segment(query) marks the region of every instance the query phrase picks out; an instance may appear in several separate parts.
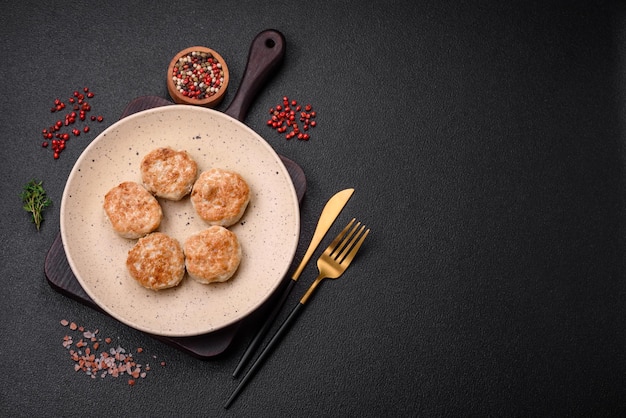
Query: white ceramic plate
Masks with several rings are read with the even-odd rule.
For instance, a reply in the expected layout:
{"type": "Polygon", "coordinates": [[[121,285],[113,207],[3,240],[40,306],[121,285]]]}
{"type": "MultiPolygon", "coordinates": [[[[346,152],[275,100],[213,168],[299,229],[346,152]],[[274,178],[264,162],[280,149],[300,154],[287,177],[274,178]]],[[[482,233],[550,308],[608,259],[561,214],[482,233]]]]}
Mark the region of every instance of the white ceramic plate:
{"type": "MultiPolygon", "coordinates": [[[[61,207],[61,235],[68,261],[80,284],[95,303],[116,319],[139,330],[161,336],[192,336],[212,332],[241,320],[262,304],[278,286],[290,266],[298,243],[300,224],[298,200],[288,172],[270,145],[245,125],[215,110],[183,105],[173,105],[143,111],[122,119],[102,132],[83,152],[70,173],[63,195],[61,207]],[[203,285],[186,276],[178,287],[156,292],[142,287],[128,275],[125,264],[127,253],[137,241],[119,237],[112,229],[103,210],[103,199],[106,192],[123,181],[141,182],[139,166],[144,155],[161,145],[186,150],[198,164],[199,171],[220,167],[237,171],[245,178],[251,189],[251,201],[241,221],[230,228],[239,238],[243,253],[242,261],[235,275],[228,282],[203,285]]],[[[159,199],[165,216],[158,230],[176,238],[182,243],[190,235],[209,226],[196,215],[188,197],[174,202],[159,199]]]]}

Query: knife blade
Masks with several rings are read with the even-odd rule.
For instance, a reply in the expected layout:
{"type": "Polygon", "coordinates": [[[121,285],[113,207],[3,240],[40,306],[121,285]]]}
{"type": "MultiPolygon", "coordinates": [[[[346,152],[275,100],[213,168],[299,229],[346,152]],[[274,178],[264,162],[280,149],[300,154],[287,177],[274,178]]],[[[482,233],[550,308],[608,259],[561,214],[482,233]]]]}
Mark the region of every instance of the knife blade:
{"type": "Polygon", "coordinates": [[[352,187],[341,191],[332,196],[325,205],[319,219],[311,241],[300,263],[293,274],[282,294],[280,299],[263,325],[259,330],[244,353],[233,373],[233,377],[236,377],[244,366],[271,326],[287,299],[291,291],[306,265],[324,237],[347,203],[355,191],[352,187]]]}
{"type": "Polygon", "coordinates": [[[306,265],[324,237],[354,192],[354,189],[350,188],[341,191],[335,194],[326,204],[322,212],[311,241],[308,248],[299,265],[292,276],[292,280],[297,281],[306,265]]]}

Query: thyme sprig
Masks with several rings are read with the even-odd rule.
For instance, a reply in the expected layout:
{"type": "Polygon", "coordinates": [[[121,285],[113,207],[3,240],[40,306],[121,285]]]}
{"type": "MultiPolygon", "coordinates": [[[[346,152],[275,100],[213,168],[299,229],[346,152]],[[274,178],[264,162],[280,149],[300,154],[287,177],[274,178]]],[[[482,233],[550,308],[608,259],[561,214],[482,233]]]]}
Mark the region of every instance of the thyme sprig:
{"type": "Polygon", "coordinates": [[[39,231],[43,218],[43,210],[53,202],[46,196],[46,193],[42,185],[42,181],[37,182],[37,181],[33,179],[25,185],[20,196],[23,202],[23,209],[30,213],[33,221],[39,231]]]}

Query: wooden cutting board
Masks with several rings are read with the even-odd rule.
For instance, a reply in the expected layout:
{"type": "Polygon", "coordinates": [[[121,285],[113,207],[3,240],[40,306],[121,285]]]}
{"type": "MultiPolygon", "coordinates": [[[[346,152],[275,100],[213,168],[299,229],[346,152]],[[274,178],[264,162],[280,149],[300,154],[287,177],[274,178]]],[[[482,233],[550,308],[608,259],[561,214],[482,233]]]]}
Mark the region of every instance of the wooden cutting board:
{"type": "MultiPolygon", "coordinates": [[[[46,278],[50,286],[57,291],[96,310],[103,312],[101,308],[91,299],[80,285],[69,265],[64,249],[60,232],[45,257],[44,270],[46,278]]],[[[222,353],[230,344],[237,333],[242,327],[242,321],[211,333],[190,337],[168,337],[149,335],[198,358],[206,359],[222,353]]],[[[121,117],[122,118],[141,111],[156,107],[170,105],[174,103],[160,97],[154,96],[144,96],[133,100],[125,109],[121,117]]],[[[290,159],[280,156],[292,179],[299,202],[301,202],[306,189],[306,180],[303,172],[297,164],[290,159]]],[[[263,307],[256,312],[252,316],[262,313],[265,309],[263,307]]],[[[274,299],[270,299],[266,304],[271,304],[274,299]]]]}

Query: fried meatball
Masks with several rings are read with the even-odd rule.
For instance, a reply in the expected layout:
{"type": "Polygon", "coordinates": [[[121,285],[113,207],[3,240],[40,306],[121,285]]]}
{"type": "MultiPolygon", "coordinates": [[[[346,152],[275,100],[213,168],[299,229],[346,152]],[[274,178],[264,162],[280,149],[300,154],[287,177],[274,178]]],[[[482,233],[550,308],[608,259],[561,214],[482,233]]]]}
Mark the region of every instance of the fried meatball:
{"type": "Polygon", "coordinates": [[[121,236],[125,238],[134,239],[142,237],[158,228],[163,216],[161,207],[155,197],[151,194],[140,184],[133,182],[123,182],[107,192],[104,198],[104,210],[114,230],[121,236]]]}
{"type": "Polygon", "coordinates": [[[180,244],[177,240],[163,233],[158,232],[154,232],[138,240],[133,248],[128,253],[126,265],[131,276],[140,284],[144,287],[153,290],[159,290],[173,287],[178,285],[184,277],[185,269],[184,253],[180,244]]]}
{"type": "Polygon", "coordinates": [[[199,216],[211,225],[218,225],[226,227],[233,225],[242,217],[250,200],[250,188],[244,179],[236,172],[218,168],[213,168],[202,173],[196,181],[191,194],[191,200],[192,204],[199,216]]]}
{"type": "Polygon", "coordinates": [[[197,176],[197,164],[185,150],[176,151],[168,147],[162,147],[154,150],[143,157],[140,167],[142,180],[146,189],[155,195],[155,196],[170,200],[179,200],[191,192],[192,188],[197,176]]]}
{"type": "Polygon", "coordinates": [[[213,282],[224,282],[231,278],[239,266],[242,258],[242,251],[236,234],[229,230],[221,226],[212,226],[207,229],[193,235],[186,239],[184,246],[186,268],[189,276],[201,283],[207,284],[213,282]]]}

